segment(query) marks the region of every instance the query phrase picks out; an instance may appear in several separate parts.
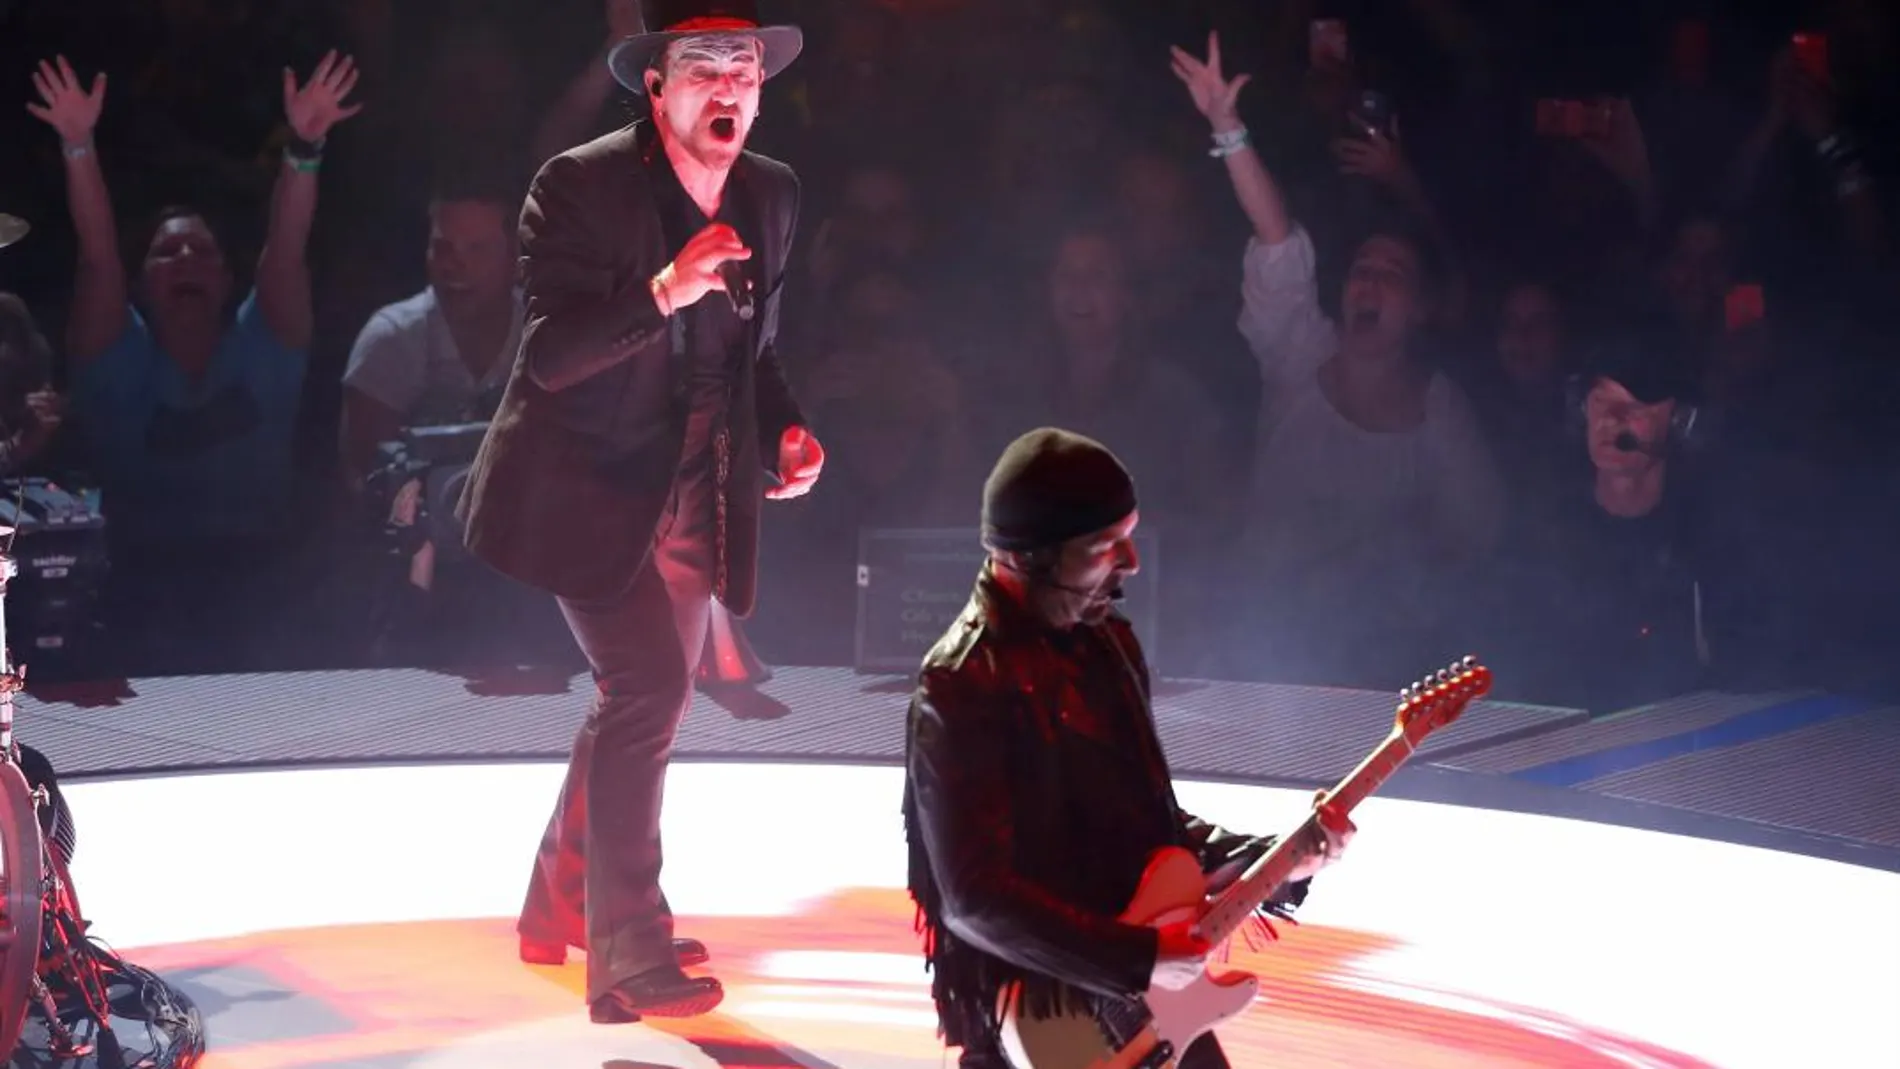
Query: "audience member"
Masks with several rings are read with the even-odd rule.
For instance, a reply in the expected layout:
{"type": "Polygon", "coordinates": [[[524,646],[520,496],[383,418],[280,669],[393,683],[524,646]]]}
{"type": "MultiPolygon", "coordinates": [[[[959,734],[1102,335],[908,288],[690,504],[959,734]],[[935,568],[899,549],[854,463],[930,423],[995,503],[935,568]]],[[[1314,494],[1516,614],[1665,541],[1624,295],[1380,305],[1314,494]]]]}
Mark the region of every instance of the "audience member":
{"type": "Polygon", "coordinates": [[[1240,327],[1261,367],[1267,395],[1239,572],[1247,579],[1234,587],[1257,632],[1279,651],[1269,671],[1294,671],[1325,679],[1353,673],[1355,660],[1405,654],[1390,644],[1430,632],[1437,622],[1439,592],[1491,551],[1504,511],[1500,483],[1470,403],[1453,381],[1436,371],[1424,345],[1439,277],[1424,241],[1399,230],[1377,233],[1360,243],[1349,268],[1338,325],[1321,308],[1311,239],[1287,215],[1276,183],[1251,145],[1234,107],[1246,79],[1223,75],[1216,42],[1205,61],[1176,49],[1176,71],[1211,128],[1254,234],[1246,255],[1240,327]]]}
{"type": "Polygon", "coordinates": [[[485,419],[513,364],[525,312],[517,285],[515,223],[521,197],[510,184],[465,176],[459,182],[440,188],[429,207],[430,231],[426,260],[427,285],[421,292],[376,311],[358,335],[343,376],[345,402],[341,437],[346,473],[360,483],[380,443],[394,440],[402,429],[485,419]]]}
{"type": "Polygon", "coordinates": [[[1491,582],[1504,598],[1491,606],[1498,673],[1513,680],[1512,692],[1606,711],[1672,696],[1691,689],[1711,663],[1711,629],[1706,616],[1709,548],[1705,511],[1688,451],[1708,428],[1700,426],[1694,373],[1669,327],[1638,321],[1598,344],[1572,392],[1571,455],[1588,462],[1559,484],[1558,505],[1539,521],[1523,525],[1492,572],[1491,582]]]}
{"type": "Polygon", "coordinates": [[[101,490],[115,549],[114,588],[122,632],[130,645],[150,643],[156,658],[217,656],[220,634],[235,648],[260,636],[256,614],[284,612],[283,557],[296,492],[293,440],[314,314],[305,250],[317,206],[317,179],[326,135],[360,106],[344,104],[356,80],[350,59],[332,53],[302,85],[286,70],[282,101],[295,137],[279,168],[254,289],[232,308],[237,283],[224,246],[202,210],[176,207],[161,213],[132,287],[123,264],[111,203],[93,139],[107,91],[103,73],[86,86],[64,57],[41,64],[33,79],[40,102],[28,108],[61,136],[71,212],[80,247],[66,345],[75,410],[101,490]],[[188,605],[203,628],[185,631],[166,615],[188,605]]]}
{"type": "MultiPolygon", "coordinates": [[[[1497,630],[1535,700],[1619,701],[1694,685],[1759,688],[1877,677],[1895,446],[1893,153],[1895,20],[1867,0],[1822,5],[1809,29],[1829,35],[1828,58],[1687,17],[1618,68],[1579,32],[1626,16],[1580,9],[1560,23],[1450,5],[1340,13],[1205,0],[1135,13],[1101,1],[1013,4],[998,0],[801,2],[810,62],[768,90],[766,108],[787,113],[769,150],[808,176],[784,352],[834,450],[831,487],[776,519],[759,641],[805,659],[848,659],[858,531],[960,522],[979,456],[1029,425],[1074,424],[1117,447],[1142,482],[1170,669],[1386,687],[1405,664],[1442,660],[1497,630]],[[1200,115],[1186,114],[1158,61],[1167,38],[1191,39],[1221,27],[1241,61],[1174,50],[1172,67],[1200,115]],[[1606,320],[1603,308],[1667,307],[1670,326],[1606,320]],[[1260,72],[1254,130],[1242,125],[1240,65],[1260,72]],[[1466,276],[1504,283],[1468,323],[1466,276]],[[1692,434],[1651,450],[1649,432],[1693,412],[1692,434]],[[1500,594],[1462,613],[1474,580],[1500,594]]],[[[145,602],[144,627],[187,604],[230,623],[236,637],[145,627],[217,651],[263,642],[243,621],[287,613],[289,585],[258,580],[309,511],[292,452],[314,446],[358,487],[401,427],[479,419],[525,324],[513,287],[515,191],[494,181],[629,119],[601,53],[640,22],[640,0],[593,0],[518,16],[353,1],[317,12],[167,4],[142,17],[152,33],[73,43],[119,82],[113,116],[94,143],[106,89],[59,60],[39,66],[32,113],[61,133],[62,153],[3,177],[8,211],[42,223],[62,168],[78,253],[71,291],[42,281],[67,252],[56,233],[8,255],[0,313],[0,472],[67,473],[82,460],[107,494],[118,602],[145,602]],[[348,40],[379,107],[326,144],[357,71],[333,58],[283,96],[253,72],[306,63],[313,40],[348,40]],[[161,212],[153,238],[116,236],[100,146],[128,217],[187,187],[193,206],[161,212]],[[38,336],[27,307],[66,323],[63,346],[38,336]],[[268,230],[253,278],[241,258],[259,219],[268,230]],[[313,231],[318,158],[324,157],[324,226],[313,231]]],[[[396,493],[390,557],[403,593],[479,626],[519,615],[514,599],[434,576],[448,467],[396,493]]],[[[36,54],[79,28],[55,6],[25,21],[36,54]]]]}
{"type": "Polygon", "coordinates": [[[144,250],[135,290],[128,285],[107,190],[91,137],[106,98],[103,73],[85,87],[65,58],[42,64],[34,79],[40,102],[29,107],[60,134],[66,163],[68,193],[80,247],[67,345],[75,404],[106,499],[115,535],[143,545],[282,536],[293,492],[293,429],[312,326],[310,281],[303,255],[316,208],[317,176],[325,135],[357,109],[342,103],[355,81],[350,60],[331,55],[301,87],[285,75],[284,106],[298,138],[281,165],[254,290],[231,310],[236,278],[205,211],[180,206],[163,211],[144,250]]]}

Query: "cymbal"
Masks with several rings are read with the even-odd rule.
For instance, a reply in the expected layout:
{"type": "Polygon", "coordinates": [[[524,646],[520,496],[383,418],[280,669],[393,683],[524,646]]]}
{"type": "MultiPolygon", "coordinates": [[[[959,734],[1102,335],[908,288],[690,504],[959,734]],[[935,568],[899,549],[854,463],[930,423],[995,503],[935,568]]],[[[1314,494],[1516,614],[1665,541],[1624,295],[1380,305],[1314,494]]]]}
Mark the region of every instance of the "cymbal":
{"type": "Polygon", "coordinates": [[[0,214],[0,248],[7,247],[23,239],[31,230],[30,224],[24,219],[8,214],[0,214]]]}

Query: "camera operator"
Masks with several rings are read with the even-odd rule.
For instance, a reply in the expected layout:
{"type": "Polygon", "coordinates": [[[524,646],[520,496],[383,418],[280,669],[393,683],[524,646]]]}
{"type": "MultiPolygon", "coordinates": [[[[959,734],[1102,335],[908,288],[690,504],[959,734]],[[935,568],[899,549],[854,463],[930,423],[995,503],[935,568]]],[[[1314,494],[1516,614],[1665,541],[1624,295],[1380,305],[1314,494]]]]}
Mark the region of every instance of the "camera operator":
{"type": "Polygon", "coordinates": [[[1684,357],[1675,332],[1639,315],[1593,346],[1569,393],[1571,475],[1560,476],[1529,502],[1492,575],[1501,598],[1491,615],[1499,643],[1519,649],[1510,666],[1529,694],[1595,709],[1622,708],[1694,689],[1712,663],[1709,619],[1710,553],[1706,473],[1695,456],[1710,432],[1701,407],[1692,362],[1684,357]]]}
{"type": "Polygon", "coordinates": [[[344,471],[358,490],[378,463],[379,446],[399,438],[404,428],[446,425],[488,418],[483,396],[498,396],[513,362],[523,322],[523,307],[516,284],[515,220],[521,200],[510,181],[477,175],[439,188],[429,207],[431,225],[426,260],[427,287],[410,298],[379,309],[360,332],[343,377],[344,405],[341,431],[344,471]]]}
{"type": "Polygon", "coordinates": [[[542,630],[570,645],[544,600],[500,577],[468,555],[454,507],[514,362],[525,314],[517,281],[515,224],[522,198],[513,180],[490,172],[448,170],[451,184],[439,185],[431,202],[425,290],[376,312],[359,335],[344,376],[342,459],[352,492],[365,502],[378,535],[377,558],[397,561],[396,573],[378,575],[373,643],[402,660],[480,660],[479,646],[506,641],[506,656],[518,659],[525,639],[530,659],[539,660],[554,652],[540,641],[542,630]]]}

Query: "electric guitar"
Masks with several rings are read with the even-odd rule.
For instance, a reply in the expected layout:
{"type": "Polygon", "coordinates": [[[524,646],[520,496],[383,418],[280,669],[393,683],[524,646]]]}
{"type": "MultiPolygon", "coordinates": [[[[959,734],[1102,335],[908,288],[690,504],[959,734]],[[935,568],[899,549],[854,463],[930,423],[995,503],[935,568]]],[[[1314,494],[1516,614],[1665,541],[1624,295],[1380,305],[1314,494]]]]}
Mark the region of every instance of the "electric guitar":
{"type": "MultiPolygon", "coordinates": [[[[1044,1018],[1021,1015],[1017,988],[1003,991],[1001,1009],[1004,1051],[1016,1069],[1173,1069],[1193,1041],[1243,1012],[1254,1000],[1260,987],[1257,977],[1239,972],[1215,975],[1205,966],[1185,968],[1174,962],[1157,969],[1147,992],[1139,999],[1096,1013],[1081,996],[1065,1000],[1062,1012],[1044,1018]]],[[[1197,917],[1200,932],[1217,951],[1285,882],[1319,834],[1316,814],[1309,813],[1302,823],[1211,900],[1206,876],[1193,852],[1174,846],[1155,851],[1121,920],[1157,928],[1197,917]]],[[[1468,657],[1402,691],[1393,726],[1386,739],[1321,801],[1345,814],[1369,796],[1414,753],[1428,735],[1456,720],[1470,703],[1490,690],[1491,671],[1468,657]]]]}

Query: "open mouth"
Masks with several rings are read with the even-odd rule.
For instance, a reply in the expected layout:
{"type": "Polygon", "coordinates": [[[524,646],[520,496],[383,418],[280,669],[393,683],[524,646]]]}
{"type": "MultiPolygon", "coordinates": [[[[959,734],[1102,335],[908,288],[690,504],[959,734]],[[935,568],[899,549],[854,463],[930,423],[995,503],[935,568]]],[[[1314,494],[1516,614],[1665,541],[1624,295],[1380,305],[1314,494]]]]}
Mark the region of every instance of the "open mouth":
{"type": "Polygon", "coordinates": [[[737,133],[736,118],[728,116],[721,116],[712,121],[710,128],[714,137],[723,141],[729,141],[735,138],[737,133]]]}

